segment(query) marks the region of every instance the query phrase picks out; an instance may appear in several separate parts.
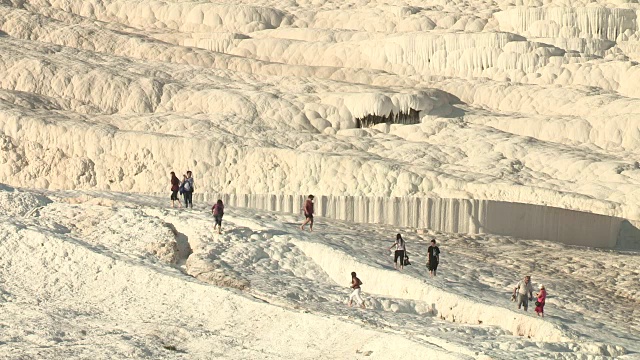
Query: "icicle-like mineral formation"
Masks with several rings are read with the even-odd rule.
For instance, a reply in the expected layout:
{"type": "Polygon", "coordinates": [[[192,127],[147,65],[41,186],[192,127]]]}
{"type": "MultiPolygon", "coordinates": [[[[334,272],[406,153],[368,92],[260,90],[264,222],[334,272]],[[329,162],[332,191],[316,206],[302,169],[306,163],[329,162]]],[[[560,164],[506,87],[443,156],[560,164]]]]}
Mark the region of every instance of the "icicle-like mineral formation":
{"type": "Polygon", "coordinates": [[[356,118],[356,126],[359,128],[365,128],[372,127],[377,124],[383,123],[408,125],[409,124],[417,124],[420,122],[419,111],[410,108],[408,113],[402,112],[395,113],[391,112],[388,116],[371,115],[367,115],[361,118],[356,118]]]}

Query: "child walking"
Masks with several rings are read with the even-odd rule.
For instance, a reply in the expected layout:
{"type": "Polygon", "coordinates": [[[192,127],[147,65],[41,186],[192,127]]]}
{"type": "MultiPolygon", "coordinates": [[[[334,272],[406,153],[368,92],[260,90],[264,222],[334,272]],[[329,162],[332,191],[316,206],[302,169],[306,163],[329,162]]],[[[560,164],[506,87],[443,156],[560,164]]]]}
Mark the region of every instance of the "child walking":
{"type": "Polygon", "coordinates": [[[215,222],[214,229],[215,231],[217,226],[218,234],[221,234],[221,230],[222,218],[224,214],[224,206],[223,202],[220,198],[212,208],[212,212],[215,222]]]}

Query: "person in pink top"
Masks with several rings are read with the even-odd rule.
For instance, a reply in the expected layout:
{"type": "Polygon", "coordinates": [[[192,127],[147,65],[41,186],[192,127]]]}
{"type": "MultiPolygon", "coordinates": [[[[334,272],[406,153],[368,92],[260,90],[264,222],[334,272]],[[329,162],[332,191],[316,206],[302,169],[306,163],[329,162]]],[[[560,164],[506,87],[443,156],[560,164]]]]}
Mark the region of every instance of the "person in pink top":
{"type": "Polygon", "coordinates": [[[309,231],[313,231],[313,226],[314,220],[313,222],[314,206],[313,201],[314,197],[313,195],[309,195],[306,201],[302,210],[304,211],[305,217],[306,218],[300,228],[303,231],[305,226],[308,222],[310,224],[309,229],[309,231]]]}
{"type": "Polygon", "coordinates": [[[535,311],[536,312],[538,316],[544,317],[544,308],[546,297],[547,295],[546,290],[544,285],[540,285],[540,292],[536,294],[537,298],[536,303],[535,301],[536,306],[535,311]]]}

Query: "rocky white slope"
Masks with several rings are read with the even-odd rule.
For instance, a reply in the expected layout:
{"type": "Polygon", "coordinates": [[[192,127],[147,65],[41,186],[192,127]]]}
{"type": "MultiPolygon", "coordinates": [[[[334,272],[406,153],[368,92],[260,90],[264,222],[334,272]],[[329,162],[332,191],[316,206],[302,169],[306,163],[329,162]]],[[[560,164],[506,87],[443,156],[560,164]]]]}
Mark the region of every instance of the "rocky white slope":
{"type": "Polygon", "coordinates": [[[156,1],[1,0],[0,9],[0,179],[9,184],[52,189],[95,189],[140,192],[165,191],[168,171],[195,171],[199,191],[250,193],[314,193],[360,195],[470,197],[550,205],[640,219],[640,85],[640,31],[637,20],[639,6],[636,2],[524,1],[441,1],[431,4],[410,0],[258,2],[156,1]],[[356,129],[359,118],[411,112],[419,124],[356,129]]]}
{"type": "Polygon", "coordinates": [[[310,235],[296,230],[296,219],[280,214],[233,210],[227,216],[227,232],[214,236],[203,204],[194,213],[166,209],[166,200],[138,195],[168,191],[168,172],[194,171],[198,193],[309,194],[474,198],[554,206],[623,217],[639,224],[640,212],[640,5],[634,0],[468,0],[343,0],[233,0],[226,2],[167,0],[0,0],[0,184],[0,228],[0,358],[369,358],[388,359],[401,347],[403,358],[564,358],[569,359],[638,358],[638,253],[584,249],[497,236],[468,236],[434,233],[408,237],[417,263],[422,263],[427,240],[436,235],[444,247],[443,278],[425,282],[425,269],[417,264],[402,274],[391,270],[385,248],[398,229],[340,223],[319,225],[323,233],[310,235]],[[549,317],[543,321],[514,311],[507,293],[526,271],[550,290],[549,317]],[[370,311],[345,309],[346,283],[352,269],[362,274],[370,311]],[[360,125],[392,119],[399,124],[360,125]]]}
{"type": "Polygon", "coordinates": [[[197,204],[194,210],[170,209],[164,199],[104,192],[19,191],[7,186],[0,191],[1,226],[0,256],[0,359],[62,358],[275,359],[389,359],[399,352],[407,359],[506,359],[515,357],[526,359],[637,359],[639,326],[638,290],[640,255],[631,253],[575,248],[552,243],[493,236],[467,236],[438,233],[416,234],[405,229],[320,221],[313,233],[299,231],[298,218],[288,215],[227,208],[223,235],[214,234],[207,204],[197,204]],[[533,275],[534,285],[545,284],[549,294],[545,319],[517,310],[509,298],[514,284],[525,272],[533,275]],[[394,270],[388,250],[397,231],[404,233],[413,265],[401,272],[394,270]],[[436,237],[443,251],[439,277],[430,280],[424,266],[427,242],[436,237]],[[351,270],[361,277],[368,310],[346,307],[351,270]]]}

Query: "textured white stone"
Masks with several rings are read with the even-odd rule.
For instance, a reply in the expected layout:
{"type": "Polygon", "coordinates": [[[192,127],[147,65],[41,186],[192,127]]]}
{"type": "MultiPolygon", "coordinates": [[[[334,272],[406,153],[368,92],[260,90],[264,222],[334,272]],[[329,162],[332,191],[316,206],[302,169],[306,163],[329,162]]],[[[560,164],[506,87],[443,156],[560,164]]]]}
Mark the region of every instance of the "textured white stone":
{"type": "MultiPolygon", "coordinates": [[[[611,250],[601,262],[603,252],[496,236],[444,236],[468,253],[453,260],[464,269],[447,278],[443,295],[460,281],[479,299],[490,289],[490,302],[499,303],[519,269],[499,254],[514,252],[525,268],[558,277],[555,299],[569,300],[576,311],[562,307],[559,317],[574,322],[565,342],[514,340],[507,334],[532,334],[543,328],[524,322],[452,328],[453,320],[482,321],[462,311],[497,319],[497,309],[481,315],[482,302],[446,295],[460,307],[440,323],[428,316],[435,308],[415,292],[409,298],[395,291],[372,297],[372,308],[408,319],[406,326],[387,315],[356,316],[358,325],[336,325],[336,317],[352,315],[335,309],[344,296],[333,266],[366,266],[377,290],[402,279],[387,275],[387,261],[378,259],[382,246],[355,233],[336,240],[356,225],[342,225],[321,240],[338,249],[339,263],[305,256],[290,240],[308,241],[307,235],[287,232],[293,216],[252,213],[235,219],[232,240],[214,239],[202,214],[180,215],[139,199],[142,193],[168,194],[168,172],[194,172],[197,202],[200,194],[236,194],[238,204],[296,213],[297,202],[283,195],[315,193],[337,199],[326,206],[338,220],[390,223],[365,236],[387,238],[391,226],[430,227],[439,231],[487,232],[550,239],[565,243],[611,247],[618,224],[617,247],[636,249],[640,204],[640,36],[638,3],[620,0],[381,1],[285,0],[179,1],[115,0],[0,0],[0,183],[52,192],[44,195],[11,189],[0,196],[3,232],[0,301],[12,308],[1,315],[0,353],[12,358],[94,357],[108,353],[113,357],[166,358],[158,339],[207,339],[204,345],[185,346],[190,357],[221,357],[231,352],[239,358],[389,358],[389,343],[412,350],[403,357],[482,358],[563,358],[624,357],[625,348],[640,351],[620,336],[622,324],[636,318],[625,299],[637,300],[635,262],[611,250]],[[108,310],[83,324],[104,334],[151,334],[139,342],[109,335],[91,337],[90,343],[106,353],[82,346],[59,347],[65,338],[50,324],[59,323],[64,332],[81,330],[59,321],[102,306],[108,310]],[[381,124],[357,130],[358,118],[402,113],[419,110],[418,124],[381,124]],[[577,300],[559,290],[568,283],[605,289],[595,304],[587,294],[577,300]],[[239,289],[283,309],[247,307],[239,289]],[[300,349],[273,348],[271,333],[283,334],[300,349]],[[230,325],[235,309],[248,312],[235,333],[218,332],[230,325]],[[419,199],[436,199],[426,218],[419,214],[419,199]],[[360,325],[378,329],[401,328],[405,340],[385,330],[360,333],[360,325]],[[29,320],[17,315],[36,302],[40,307],[29,320]],[[145,306],[154,309],[139,319],[130,309],[145,306]],[[474,248],[488,242],[498,253],[485,249],[475,258],[474,248]],[[210,290],[215,283],[237,288],[220,293],[210,290]],[[475,223],[465,212],[476,212],[487,221],[475,223]],[[19,333],[22,320],[38,334],[19,333]],[[608,319],[592,313],[606,304],[608,319]],[[324,314],[297,317],[297,309],[324,314]],[[197,285],[188,273],[212,283],[197,285]],[[168,323],[190,325],[169,331],[168,323]],[[366,251],[362,257],[341,256],[366,251]],[[574,210],[592,214],[574,217],[574,210]],[[234,338],[253,339],[241,345],[234,338]],[[179,315],[165,315],[177,307],[179,315]],[[211,307],[199,303],[211,298],[211,307]]],[[[637,337],[637,323],[630,324],[624,336],[637,337]]]]}

